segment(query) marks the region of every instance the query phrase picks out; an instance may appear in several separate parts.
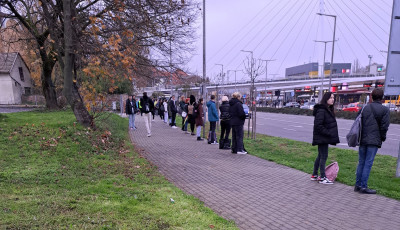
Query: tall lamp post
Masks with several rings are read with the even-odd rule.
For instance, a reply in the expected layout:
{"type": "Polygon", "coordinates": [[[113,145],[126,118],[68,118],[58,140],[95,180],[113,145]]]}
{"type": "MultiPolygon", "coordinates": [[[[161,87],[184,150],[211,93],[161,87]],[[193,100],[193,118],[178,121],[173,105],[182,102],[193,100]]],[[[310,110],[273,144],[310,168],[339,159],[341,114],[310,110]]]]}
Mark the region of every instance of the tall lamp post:
{"type": "MultiPolygon", "coordinates": [[[[224,83],[224,75],[223,64],[214,64],[217,65],[221,66],[221,72],[222,86],[224,83]]],[[[218,89],[217,92],[217,96],[216,94],[217,98],[217,108],[218,106],[218,99],[219,101],[218,95],[219,97],[218,89]]]]}
{"type": "MultiPolygon", "coordinates": [[[[332,48],[331,59],[330,68],[329,85],[329,91],[331,91],[331,83],[333,67],[334,48],[335,42],[336,23],[336,20],[337,16],[335,15],[325,14],[321,13],[317,13],[318,15],[332,17],[334,18],[334,25],[333,38],[331,42],[332,42],[332,48]]],[[[324,60],[325,62],[325,57],[324,60]]]]}
{"type": "MultiPolygon", "coordinates": [[[[203,100],[205,100],[206,94],[206,0],[203,0],[203,81],[202,88],[203,100]]],[[[205,138],[205,130],[203,127],[203,138],[205,138]]],[[[203,103],[203,111],[205,111],[205,103],[203,103]]],[[[204,112],[204,122],[206,119],[206,115],[204,112]]]]}
{"type": "MultiPolygon", "coordinates": [[[[333,42],[331,41],[319,41],[315,40],[315,42],[319,42],[324,43],[324,55],[322,68],[321,85],[321,89],[319,95],[319,103],[322,99],[323,93],[323,82],[325,75],[325,62],[326,48],[326,44],[329,42],[333,42]]],[[[332,67],[332,62],[331,64],[331,69],[332,67]]],[[[330,87],[329,88],[330,90],[330,87]]]]}
{"type": "Polygon", "coordinates": [[[241,71],[243,70],[228,70],[228,73],[231,71],[235,73],[235,93],[237,91],[236,86],[237,85],[236,78],[236,72],[241,71]]]}
{"type": "Polygon", "coordinates": [[[267,86],[267,82],[268,70],[267,72],[268,68],[267,69],[268,65],[268,62],[275,61],[277,60],[275,59],[269,59],[265,60],[261,59],[259,60],[267,62],[266,63],[265,68],[266,66],[265,76],[266,74],[265,79],[265,92],[264,90],[265,99],[266,101],[266,96],[267,90],[266,92],[267,86]]]}

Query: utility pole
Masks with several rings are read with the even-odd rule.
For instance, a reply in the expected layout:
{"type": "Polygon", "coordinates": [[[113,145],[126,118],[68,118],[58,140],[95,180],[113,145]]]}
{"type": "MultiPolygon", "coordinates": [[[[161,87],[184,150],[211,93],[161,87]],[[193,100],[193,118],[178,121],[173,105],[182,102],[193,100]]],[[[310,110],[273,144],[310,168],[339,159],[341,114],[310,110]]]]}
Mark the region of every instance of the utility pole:
{"type": "MultiPolygon", "coordinates": [[[[206,94],[206,0],[203,0],[203,86],[202,84],[203,90],[203,101],[205,100],[206,94]]],[[[203,128],[203,138],[205,138],[205,125],[203,128]]],[[[205,103],[203,103],[203,111],[205,111],[205,103]]],[[[206,116],[204,112],[204,121],[206,120],[206,116]]]]}
{"type": "Polygon", "coordinates": [[[266,63],[265,68],[266,66],[265,75],[266,75],[265,78],[265,89],[264,93],[265,99],[266,101],[267,87],[267,82],[268,70],[267,72],[268,68],[268,62],[274,61],[277,59],[269,59],[265,60],[261,59],[259,60],[267,62],[266,63]]]}
{"type": "Polygon", "coordinates": [[[373,56],[372,55],[368,55],[369,60],[368,71],[370,75],[371,69],[371,60],[373,56]]]}
{"type": "Polygon", "coordinates": [[[243,70],[228,70],[228,72],[229,74],[229,71],[233,71],[235,74],[235,93],[237,91],[236,86],[237,86],[236,77],[236,72],[241,71],[243,70]]]}
{"type": "Polygon", "coordinates": [[[315,40],[315,42],[319,42],[324,43],[324,55],[322,69],[321,84],[321,88],[319,96],[319,103],[322,99],[323,93],[323,82],[325,75],[325,64],[326,48],[326,44],[330,42],[333,42],[331,41],[319,41],[315,40]]]}
{"type": "MultiPolygon", "coordinates": [[[[331,91],[331,82],[333,69],[333,65],[334,49],[335,41],[336,25],[336,20],[337,16],[335,15],[325,14],[321,13],[317,13],[318,15],[332,17],[334,18],[334,27],[332,43],[332,51],[331,56],[330,71],[329,82],[329,86],[328,90],[331,91]]],[[[324,61],[325,63],[325,59],[324,57],[324,61]]]]}

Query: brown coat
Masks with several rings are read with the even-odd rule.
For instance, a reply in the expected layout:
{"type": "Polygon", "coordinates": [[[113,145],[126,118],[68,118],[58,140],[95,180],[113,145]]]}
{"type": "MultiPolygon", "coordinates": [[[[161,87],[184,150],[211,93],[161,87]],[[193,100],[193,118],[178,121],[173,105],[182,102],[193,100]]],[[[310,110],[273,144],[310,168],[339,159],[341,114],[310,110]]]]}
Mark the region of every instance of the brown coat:
{"type": "Polygon", "coordinates": [[[203,118],[204,117],[203,106],[202,104],[199,104],[198,111],[199,113],[195,119],[195,122],[196,126],[202,126],[204,125],[203,118]]]}

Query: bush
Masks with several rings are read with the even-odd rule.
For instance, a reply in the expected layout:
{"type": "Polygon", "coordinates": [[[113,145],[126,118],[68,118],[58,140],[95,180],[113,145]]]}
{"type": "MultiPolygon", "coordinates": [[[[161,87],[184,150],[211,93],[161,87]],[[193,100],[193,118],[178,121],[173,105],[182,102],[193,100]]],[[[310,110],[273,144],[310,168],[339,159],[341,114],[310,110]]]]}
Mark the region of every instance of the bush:
{"type": "MultiPolygon", "coordinates": [[[[278,113],[286,114],[301,115],[312,116],[313,114],[313,110],[294,108],[279,108],[263,107],[259,107],[258,106],[257,111],[263,112],[278,113]]],[[[337,118],[341,118],[345,119],[354,120],[357,116],[358,113],[354,112],[344,111],[336,111],[335,114],[337,118]]],[[[400,113],[398,112],[391,112],[390,115],[390,123],[393,124],[400,124],[400,113]]]]}

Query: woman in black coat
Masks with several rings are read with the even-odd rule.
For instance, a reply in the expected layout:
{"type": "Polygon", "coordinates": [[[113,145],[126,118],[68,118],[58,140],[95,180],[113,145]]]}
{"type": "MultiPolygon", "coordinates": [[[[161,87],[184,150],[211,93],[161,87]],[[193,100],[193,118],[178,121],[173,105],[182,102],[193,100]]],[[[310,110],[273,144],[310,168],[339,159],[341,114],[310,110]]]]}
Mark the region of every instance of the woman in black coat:
{"type": "Polygon", "coordinates": [[[328,144],[335,145],[340,142],[339,140],[338,129],[336,120],[334,112],[334,96],[332,92],[326,92],[323,97],[320,104],[315,105],[314,108],[313,114],[315,118],[314,122],[313,137],[312,145],[318,145],[318,155],[315,161],[313,173],[310,180],[318,180],[318,167],[320,170],[320,179],[319,183],[326,184],[333,184],[333,182],[326,178],[325,171],[325,166],[328,156],[328,144]]]}
{"type": "Polygon", "coordinates": [[[231,117],[230,119],[230,123],[232,130],[232,153],[243,154],[247,154],[247,153],[244,148],[243,139],[244,133],[243,128],[246,116],[245,112],[244,111],[242,102],[240,101],[241,97],[241,95],[239,92],[235,92],[232,96],[232,98],[229,102],[230,107],[229,108],[229,113],[231,117]]]}
{"type": "Polygon", "coordinates": [[[229,106],[229,101],[227,96],[223,96],[222,99],[222,103],[219,108],[220,112],[220,116],[221,122],[220,120],[221,130],[221,134],[220,138],[219,147],[221,149],[230,149],[230,143],[229,136],[231,128],[230,121],[231,117],[229,113],[230,105],[229,106]]]}

